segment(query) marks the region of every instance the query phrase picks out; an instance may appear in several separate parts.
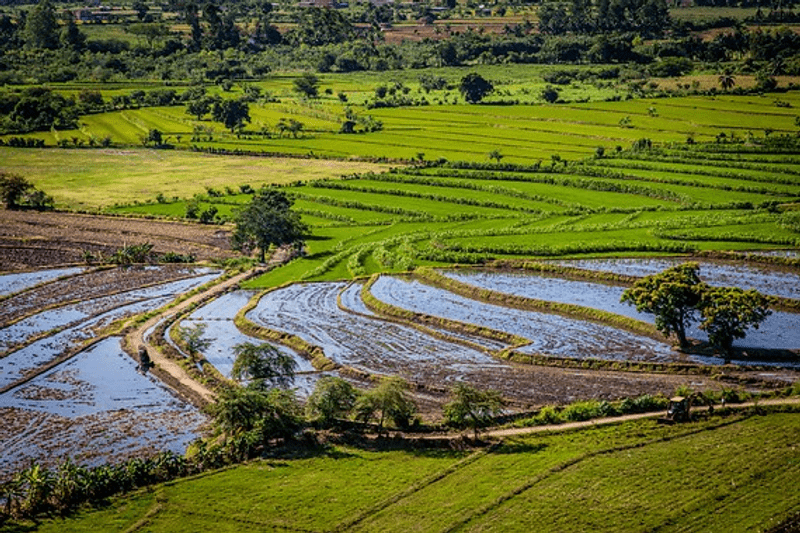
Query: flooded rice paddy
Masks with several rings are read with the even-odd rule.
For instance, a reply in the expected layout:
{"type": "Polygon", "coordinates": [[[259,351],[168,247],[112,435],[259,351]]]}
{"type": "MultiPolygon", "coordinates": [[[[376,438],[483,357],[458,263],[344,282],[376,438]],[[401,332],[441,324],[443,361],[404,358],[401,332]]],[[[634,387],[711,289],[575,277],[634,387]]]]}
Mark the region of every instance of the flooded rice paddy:
{"type": "Polygon", "coordinates": [[[118,458],[150,454],[167,449],[182,453],[188,444],[197,437],[207,418],[191,406],[178,399],[158,380],[137,372],[135,362],[121,350],[119,338],[111,337],[99,342],[63,364],[0,396],[0,414],[4,422],[0,431],[0,440],[3,444],[0,454],[0,472],[10,473],[26,467],[32,458],[51,467],[69,457],[82,464],[97,464],[118,458]]]}
{"type": "Polygon", "coordinates": [[[52,466],[69,456],[84,464],[96,464],[137,455],[146,455],[167,449],[182,453],[189,441],[196,438],[206,419],[197,409],[174,396],[167,387],[153,377],[137,373],[137,363],[121,350],[119,338],[108,337],[70,356],[83,343],[95,337],[99,329],[117,319],[157,308],[185,293],[216,278],[221,272],[183,266],[146,268],[76,275],[42,284],[40,280],[33,289],[13,294],[0,303],[18,314],[3,315],[4,327],[0,328],[0,428],[0,473],[10,473],[28,464],[32,459],[52,466]],[[37,306],[54,308],[39,312],[30,312],[37,306]],[[76,285],[75,295],[69,295],[69,282],[76,285]],[[103,284],[109,281],[121,281],[110,286],[103,284]],[[69,358],[55,365],[64,355],[69,358]]]}
{"type": "Polygon", "coordinates": [[[65,277],[81,273],[86,269],[83,267],[66,268],[36,271],[32,272],[17,273],[0,275],[0,297],[6,296],[33,287],[42,283],[49,282],[61,277],[65,277]]]}
{"type": "Polygon", "coordinates": [[[625,259],[599,259],[560,261],[559,264],[595,271],[605,271],[632,276],[642,277],[658,273],[670,267],[689,261],[700,262],[700,278],[711,286],[734,286],[746,289],[755,289],[762,293],[782,297],[800,299],[800,273],[779,271],[767,267],[750,264],[733,264],[682,258],[627,258],[625,259]]]}
{"type": "MultiPolygon", "coordinates": [[[[203,352],[204,358],[226,377],[230,378],[233,365],[235,360],[234,347],[238,344],[249,342],[257,345],[264,344],[263,340],[249,336],[238,330],[234,323],[234,319],[239,310],[246,305],[255,292],[251,291],[232,291],[206,304],[181,321],[185,327],[201,323],[206,327],[203,337],[211,343],[203,352]]],[[[295,389],[299,397],[305,398],[312,392],[319,375],[310,362],[288,348],[280,345],[273,345],[281,352],[293,358],[297,365],[295,369],[296,377],[291,388],[295,389]]]]}
{"type": "Polygon", "coordinates": [[[532,405],[553,402],[571,401],[577,398],[618,398],[623,396],[674,390],[674,386],[685,379],[679,376],[618,373],[590,373],[546,367],[514,364],[494,358],[480,351],[431,337],[409,327],[351,314],[338,308],[336,296],[345,287],[345,283],[295,284],[266,294],[247,317],[258,324],[296,335],[323,348],[327,356],[338,363],[355,367],[374,374],[399,375],[409,380],[439,388],[447,388],[459,382],[470,383],[477,387],[495,389],[519,405],[532,405]]]}
{"type": "Polygon", "coordinates": [[[518,350],[527,353],[536,353],[581,359],[596,358],[626,360],[667,361],[674,360],[676,355],[667,344],[649,338],[602,325],[552,314],[514,309],[476,301],[412,280],[383,276],[372,286],[372,294],[381,301],[407,309],[483,326],[518,335],[531,340],[531,344],[518,350]]]}
{"type": "MultiPolygon", "coordinates": [[[[652,323],[654,323],[654,315],[637,312],[634,306],[619,302],[625,287],[611,286],[598,283],[560,279],[531,273],[483,272],[472,270],[442,272],[447,276],[471,285],[499,292],[537,299],[585,306],[598,309],[652,323]]],[[[735,341],[734,346],[744,348],[759,348],[777,350],[791,350],[800,349],[800,315],[793,313],[775,311],[756,329],[750,329],[746,337],[735,341]]],[[[687,333],[690,337],[704,341],[708,339],[707,335],[694,324],[687,333]]]]}

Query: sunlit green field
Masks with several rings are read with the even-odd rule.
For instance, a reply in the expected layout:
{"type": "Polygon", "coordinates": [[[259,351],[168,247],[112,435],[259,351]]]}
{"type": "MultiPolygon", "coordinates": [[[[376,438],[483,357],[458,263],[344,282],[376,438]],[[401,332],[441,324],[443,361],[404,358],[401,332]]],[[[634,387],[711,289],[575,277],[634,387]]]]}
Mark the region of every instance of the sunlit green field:
{"type": "MultiPolygon", "coordinates": [[[[531,164],[556,156],[573,160],[591,155],[599,146],[608,151],[628,146],[637,139],[647,138],[655,142],[713,141],[723,133],[725,138],[741,139],[764,135],[765,131],[777,135],[797,132],[794,108],[800,106],[800,95],[796,92],[783,93],[779,99],[793,107],[777,107],[775,96],[703,96],[605,101],[602,94],[594,94],[587,103],[541,104],[537,89],[511,79],[503,90],[503,100],[521,101],[522,105],[465,104],[457,90],[424,93],[416,81],[408,80],[408,98],[425,100],[430,105],[368,109],[363,106],[375,97],[373,87],[382,84],[373,78],[369,86],[357,86],[358,76],[328,75],[323,78],[321,98],[309,101],[297,98],[291,91],[291,77],[257,83],[280,101],[251,104],[251,121],[241,133],[233,133],[207,118],[199,122],[180,106],[133,109],[82,116],[80,130],[40,132],[29,136],[44,139],[47,145],[89,143],[109,137],[114,146],[139,146],[150,129],[160,130],[168,143],[176,147],[324,157],[411,160],[488,161],[490,153],[498,153],[506,163],[531,164]],[[384,123],[382,131],[354,134],[339,133],[347,106],[361,118],[369,116],[384,123]],[[276,126],[282,119],[300,121],[305,128],[298,134],[281,133],[276,126]],[[346,104],[338,99],[339,92],[349,98],[346,104]]],[[[237,97],[239,87],[224,97],[237,97]]],[[[399,83],[410,74],[397,75],[399,83]]]]}
{"type": "Polygon", "coordinates": [[[255,461],[249,464],[144,490],[95,510],[84,510],[67,520],[56,518],[43,523],[36,531],[78,532],[143,530],[169,533],[207,531],[211,523],[214,531],[271,530],[334,531],[614,531],[726,531],[730,533],[761,530],[781,522],[800,507],[798,492],[786,489],[800,482],[800,455],[794,437],[800,429],[800,417],[795,412],[745,418],[731,417],[674,426],[660,426],[652,420],[555,434],[513,438],[498,447],[474,451],[370,451],[354,448],[333,448],[299,459],[255,461]]]}

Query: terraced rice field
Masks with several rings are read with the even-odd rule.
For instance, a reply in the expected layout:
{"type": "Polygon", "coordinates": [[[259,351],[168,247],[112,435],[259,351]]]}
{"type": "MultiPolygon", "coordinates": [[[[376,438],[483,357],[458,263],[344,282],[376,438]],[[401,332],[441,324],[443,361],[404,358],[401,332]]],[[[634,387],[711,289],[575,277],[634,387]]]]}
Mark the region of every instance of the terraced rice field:
{"type": "Polygon", "coordinates": [[[219,276],[219,272],[205,268],[166,266],[107,270],[65,269],[0,276],[3,320],[0,331],[0,416],[4,420],[0,431],[0,479],[27,466],[31,459],[52,467],[69,457],[82,464],[97,464],[138,455],[149,455],[164,449],[182,452],[190,441],[196,438],[206,419],[196,408],[179,399],[158,379],[137,372],[137,363],[122,351],[119,337],[102,337],[102,329],[113,321],[156,308],[219,276]]]}

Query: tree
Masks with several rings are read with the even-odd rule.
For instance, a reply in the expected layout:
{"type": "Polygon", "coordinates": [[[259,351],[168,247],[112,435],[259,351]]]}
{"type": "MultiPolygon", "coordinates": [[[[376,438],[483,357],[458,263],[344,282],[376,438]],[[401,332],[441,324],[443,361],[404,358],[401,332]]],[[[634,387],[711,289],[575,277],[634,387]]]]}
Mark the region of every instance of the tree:
{"type": "Polygon", "coordinates": [[[491,82],[488,81],[478,74],[473,72],[466,75],[460,82],[459,89],[466,101],[472,104],[479,102],[486,96],[492,92],[494,88],[491,82]]]}
{"type": "Polygon", "coordinates": [[[143,137],[143,143],[145,146],[151,143],[156,147],[163,146],[163,135],[161,131],[157,129],[150,129],[147,136],[143,137]]]}
{"type": "Polygon", "coordinates": [[[308,229],[306,225],[301,222],[300,215],[290,210],[292,202],[284,192],[272,188],[262,190],[256,195],[248,206],[236,212],[234,220],[236,225],[232,238],[232,248],[246,253],[256,248],[260,249],[260,261],[264,263],[266,250],[273,245],[279,246],[300,241],[308,229]]]}
{"type": "Polygon", "coordinates": [[[190,356],[195,357],[211,345],[212,339],[203,339],[206,328],[206,324],[199,322],[192,327],[179,325],[175,326],[175,332],[178,338],[186,347],[190,356]]]}
{"type": "Polygon", "coordinates": [[[224,100],[216,102],[213,106],[212,113],[213,120],[224,124],[232,133],[237,129],[241,129],[245,122],[250,122],[249,109],[249,105],[245,102],[241,100],[224,100]]]}
{"type": "Polygon", "coordinates": [[[623,293],[621,300],[636,306],[637,311],[655,315],[655,324],[658,330],[668,336],[673,332],[677,335],[681,348],[687,347],[686,329],[693,319],[703,288],[698,273],[700,264],[691,262],[669,268],[660,273],[643,278],[623,293]]]}
{"type": "Polygon", "coordinates": [[[202,96],[198,98],[188,101],[186,105],[186,113],[195,117],[198,121],[202,120],[202,117],[210,112],[215,101],[214,98],[202,96]]]}
{"type": "Polygon", "coordinates": [[[318,90],[320,82],[319,78],[315,75],[310,73],[306,73],[294,80],[293,85],[295,91],[304,96],[310,98],[316,98],[318,95],[318,90]]]}
{"type": "Polygon", "coordinates": [[[345,418],[354,407],[358,396],[358,391],[348,382],[336,376],[324,376],[317,383],[314,390],[306,402],[306,414],[309,419],[318,421],[321,425],[331,425],[338,419],[345,418]]]}
{"type": "Polygon", "coordinates": [[[505,403],[499,392],[491,390],[482,391],[468,385],[459,383],[451,391],[452,400],[444,406],[444,417],[447,424],[458,428],[471,427],[477,439],[479,428],[487,425],[502,412],[505,403]]]}
{"type": "Polygon", "coordinates": [[[355,405],[356,419],[366,422],[378,416],[379,433],[383,428],[386,420],[391,420],[397,428],[406,428],[410,426],[411,421],[417,410],[416,405],[407,393],[408,383],[400,377],[385,377],[378,386],[364,394],[358,400],[355,405]]]}
{"type": "Polygon", "coordinates": [[[727,363],[732,352],[732,346],[734,339],[745,337],[747,331],[751,326],[757,329],[762,321],[771,314],[768,298],[754,290],[745,290],[735,287],[718,287],[705,290],[699,303],[702,320],[700,327],[708,333],[710,343],[724,353],[727,363]]]}
{"type": "Polygon", "coordinates": [[[554,103],[558,100],[559,96],[559,91],[555,87],[548,86],[541,91],[541,96],[543,100],[549,103],[554,103]]]}
{"type": "Polygon", "coordinates": [[[59,26],[57,21],[54,7],[50,0],[42,0],[30,11],[26,19],[24,29],[24,38],[26,47],[33,49],[56,49],[59,45],[59,26]]]}
{"type": "Polygon", "coordinates": [[[248,387],[265,390],[276,386],[285,388],[292,384],[294,380],[297,363],[292,357],[281,352],[274,347],[266,343],[260,345],[247,342],[235,345],[233,351],[236,356],[231,373],[232,377],[240,382],[246,380],[250,381],[248,387]]]}
{"type": "Polygon", "coordinates": [[[14,209],[19,208],[27,192],[34,189],[34,185],[20,175],[11,173],[0,172],[0,195],[7,209],[14,209]]]}
{"type": "Polygon", "coordinates": [[[489,160],[494,160],[499,164],[503,157],[504,157],[502,153],[501,153],[499,149],[493,149],[488,155],[489,160]]]}
{"type": "Polygon", "coordinates": [[[736,82],[735,77],[732,72],[728,68],[719,74],[718,78],[718,82],[720,86],[723,90],[729,90],[735,86],[736,82]]]}

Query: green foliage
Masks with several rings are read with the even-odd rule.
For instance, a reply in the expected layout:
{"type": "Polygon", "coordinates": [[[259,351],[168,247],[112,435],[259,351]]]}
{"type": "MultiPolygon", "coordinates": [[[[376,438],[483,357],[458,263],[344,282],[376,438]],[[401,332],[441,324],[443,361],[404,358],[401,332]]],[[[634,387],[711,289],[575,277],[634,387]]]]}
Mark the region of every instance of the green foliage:
{"type": "Polygon", "coordinates": [[[173,328],[174,333],[179,342],[185,346],[190,356],[197,357],[201,352],[209,347],[213,339],[204,338],[206,327],[206,323],[198,322],[192,326],[183,326],[179,324],[173,328]]]}
{"type": "Polygon", "coordinates": [[[43,0],[37,3],[27,16],[25,20],[24,35],[25,44],[27,48],[36,49],[54,49],[58,47],[59,43],[59,29],[54,6],[49,0],[43,0]]]}
{"type": "Polygon", "coordinates": [[[245,122],[250,122],[249,105],[243,100],[230,100],[227,99],[218,101],[213,104],[211,112],[213,120],[221,123],[232,132],[242,129],[245,122]]]}
{"type": "Polygon", "coordinates": [[[146,243],[127,245],[115,251],[110,258],[110,262],[119,265],[125,265],[147,263],[157,260],[156,255],[152,252],[153,247],[152,243],[144,242],[146,243]]]}
{"type": "Polygon", "coordinates": [[[14,209],[20,207],[26,193],[34,188],[33,184],[23,177],[17,174],[0,172],[0,196],[7,209],[14,209]]]}
{"type": "Polygon", "coordinates": [[[472,104],[480,102],[484,98],[493,91],[494,87],[492,83],[483,78],[480,74],[473,72],[463,77],[459,86],[459,90],[467,102],[472,104]]]}
{"type": "Polygon", "coordinates": [[[499,392],[490,390],[483,391],[466,384],[459,383],[451,389],[451,401],[444,406],[444,419],[448,425],[459,428],[468,427],[473,429],[477,438],[479,428],[489,425],[495,417],[502,413],[505,403],[499,392]]]}
{"type": "Polygon", "coordinates": [[[217,402],[206,407],[207,412],[214,418],[214,427],[225,436],[233,446],[250,443],[247,456],[252,456],[256,447],[263,446],[273,439],[283,439],[291,437],[302,425],[302,411],[292,390],[272,389],[266,392],[257,388],[238,388],[223,389],[217,402]]]}
{"type": "Polygon", "coordinates": [[[355,406],[358,396],[358,391],[348,382],[337,376],[323,376],[317,382],[314,390],[306,402],[305,411],[307,418],[324,426],[333,425],[337,419],[347,418],[355,406]]]}
{"type": "Polygon", "coordinates": [[[292,202],[283,191],[272,189],[264,189],[254,196],[250,204],[246,207],[236,212],[235,217],[236,229],[232,237],[232,248],[248,253],[257,247],[260,252],[260,260],[264,263],[266,250],[273,245],[279,246],[296,242],[300,240],[308,229],[301,221],[299,215],[291,210],[292,202]]]}
{"type": "Polygon", "coordinates": [[[699,304],[703,288],[699,276],[699,263],[685,263],[670,268],[658,274],[644,277],[623,293],[621,301],[629,303],[636,306],[637,311],[655,315],[656,328],[667,336],[675,332],[682,348],[687,347],[686,329],[694,318],[696,308],[699,304]]]}
{"type": "Polygon", "coordinates": [[[320,80],[316,75],[309,73],[305,73],[293,81],[294,90],[299,93],[299,94],[308,98],[316,98],[318,95],[320,80]]]}
{"type": "Polygon", "coordinates": [[[294,381],[297,364],[293,358],[267,343],[258,345],[248,342],[238,344],[233,348],[235,359],[230,375],[239,382],[248,381],[247,387],[261,390],[266,390],[276,386],[285,388],[290,386],[294,381]]]}
{"type": "Polygon", "coordinates": [[[377,417],[379,432],[383,430],[385,422],[390,421],[398,428],[403,429],[410,427],[413,418],[417,411],[416,404],[407,392],[409,385],[406,381],[398,377],[387,377],[382,379],[376,387],[362,394],[358,399],[354,408],[357,419],[365,423],[377,417]]]}
{"type": "Polygon", "coordinates": [[[723,287],[719,288],[707,288],[703,293],[699,304],[702,320],[700,328],[708,332],[710,342],[724,353],[727,359],[732,351],[732,344],[735,339],[745,337],[747,330],[751,327],[758,329],[760,323],[771,314],[769,308],[769,299],[755,290],[745,290],[734,287],[723,287]]]}

